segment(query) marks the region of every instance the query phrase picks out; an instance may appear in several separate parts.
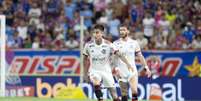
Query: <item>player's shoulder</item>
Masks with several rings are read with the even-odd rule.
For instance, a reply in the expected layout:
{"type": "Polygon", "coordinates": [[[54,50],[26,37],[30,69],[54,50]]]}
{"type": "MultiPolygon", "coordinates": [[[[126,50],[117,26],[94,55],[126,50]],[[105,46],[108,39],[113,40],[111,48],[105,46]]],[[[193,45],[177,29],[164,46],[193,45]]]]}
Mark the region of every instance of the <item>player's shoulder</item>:
{"type": "Polygon", "coordinates": [[[85,45],[89,47],[94,47],[95,45],[94,46],[94,41],[91,40],[91,41],[86,42],[85,45]]]}
{"type": "Polygon", "coordinates": [[[113,43],[108,40],[104,39],[104,43],[108,45],[111,45],[113,43]]]}
{"type": "Polygon", "coordinates": [[[113,44],[115,44],[120,43],[120,39],[118,39],[114,41],[113,44]]]}
{"type": "Polygon", "coordinates": [[[104,42],[108,44],[110,44],[112,43],[108,40],[104,39],[104,42]]]}
{"type": "Polygon", "coordinates": [[[136,44],[138,44],[138,41],[134,39],[130,38],[129,39],[129,43],[136,44]]]}

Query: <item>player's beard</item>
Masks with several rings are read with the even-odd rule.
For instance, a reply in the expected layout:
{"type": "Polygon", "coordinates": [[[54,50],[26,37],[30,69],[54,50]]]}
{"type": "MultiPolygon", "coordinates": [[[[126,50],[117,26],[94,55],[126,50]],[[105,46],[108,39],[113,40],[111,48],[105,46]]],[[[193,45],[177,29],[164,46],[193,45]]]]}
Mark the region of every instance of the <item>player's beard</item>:
{"type": "Polygon", "coordinates": [[[100,45],[102,42],[102,38],[95,38],[95,40],[96,44],[100,45]]]}
{"type": "Polygon", "coordinates": [[[127,33],[121,36],[122,39],[126,39],[128,35],[127,33]]]}

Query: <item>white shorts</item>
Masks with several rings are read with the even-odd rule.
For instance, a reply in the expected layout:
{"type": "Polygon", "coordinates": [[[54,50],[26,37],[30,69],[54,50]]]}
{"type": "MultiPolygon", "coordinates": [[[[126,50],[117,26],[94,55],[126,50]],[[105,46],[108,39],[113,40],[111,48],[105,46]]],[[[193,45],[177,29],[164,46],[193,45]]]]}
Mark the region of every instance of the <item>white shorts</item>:
{"type": "Polygon", "coordinates": [[[118,73],[118,78],[117,76],[118,81],[127,82],[129,82],[132,77],[136,78],[134,79],[138,81],[138,73],[136,69],[135,68],[133,72],[132,72],[128,70],[125,71],[125,68],[124,70],[120,70],[122,69],[117,67],[116,66],[115,71],[119,72],[118,73]]]}
{"type": "Polygon", "coordinates": [[[113,76],[111,72],[107,72],[95,70],[91,70],[89,74],[90,80],[93,81],[95,79],[101,82],[102,81],[104,87],[115,87],[115,84],[113,76]]]}

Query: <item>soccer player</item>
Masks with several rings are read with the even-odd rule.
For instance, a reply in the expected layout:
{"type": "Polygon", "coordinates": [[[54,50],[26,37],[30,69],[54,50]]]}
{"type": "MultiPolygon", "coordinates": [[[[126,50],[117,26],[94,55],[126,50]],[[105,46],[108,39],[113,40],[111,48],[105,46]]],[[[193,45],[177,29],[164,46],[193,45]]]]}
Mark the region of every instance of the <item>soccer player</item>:
{"type": "Polygon", "coordinates": [[[87,43],[86,44],[83,51],[84,57],[84,65],[86,66],[87,61],[85,60],[89,59],[90,61],[90,65],[88,71],[89,78],[91,82],[92,82],[95,89],[95,93],[98,100],[99,101],[103,101],[103,97],[102,99],[103,94],[102,94],[100,85],[102,80],[104,87],[108,88],[113,98],[113,101],[119,101],[117,94],[116,89],[114,86],[115,83],[113,78],[111,64],[111,56],[114,55],[118,56],[126,65],[127,68],[132,68],[131,66],[125,58],[125,57],[120,54],[118,50],[116,50],[116,49],[112,43],[104,39],[103,38],[104,30],[104,26],[102,25],[95,25],[94,29],[93,30],[93,40],[87,43]]]}
{"type": "Polygon", "coordinates": [[[136,101],[138,100],[137,95],[138,76],[138,72],[135,63],[135,55],[139,57],[140,61],[144,67],[146,75],[149,77],[151,76],[151,73],[148,67],[143,55],[142,55],[140,47],[137,42],[137,41],[132,39],[127,35],[129,35],[129,31],[126,26],[123,26],[123,25],[119,27],[120,34],[120,38],[117,40],[113,42],[113,43],[118,50],[122,53],[131,65],[134,68],[129,68],[129,70],[126,66],[126,64],[117,58],[115,58],[116,60],[115,65],[116,63],[116,67],[115,70],[118,74],[119,78],[119,81],[118,79],[120,85],[122,96],[122,101],[128,101],[128,96],[127,98],[128,90],[128,85],[129,83],[131,88],[132,94],[132,101],[136,101]]]}

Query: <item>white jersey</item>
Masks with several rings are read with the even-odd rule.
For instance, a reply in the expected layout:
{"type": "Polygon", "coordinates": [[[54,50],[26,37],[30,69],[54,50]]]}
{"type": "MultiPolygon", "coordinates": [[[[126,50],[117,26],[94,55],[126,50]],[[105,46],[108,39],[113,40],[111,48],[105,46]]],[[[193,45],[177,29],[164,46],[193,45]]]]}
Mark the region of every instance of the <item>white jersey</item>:
{"type": "MultiPolygon", "coordinates": [[[[135,63],[135,54],[139,52],[141,52],[140,46],[139,45],[137,41],[130,38],[128,38],[127,41],[124,41],[121,39],[118,40],[113,43],[115,46],[124,57],[125,55],[125,57],[131,65],[133,68],[134,66],[134,73],[138,74],[137,73],[137,69],[135,63]]],[[[116,58],[115,63],[116,63],[116,67],[119,68],[122,75],[122,76],[126,77],[131,72],[128,69],[128,68],[124,62],[119,59],[116,58]]]]}
{"type": "Polygon", "coordinates": [[[84,46],[83,54],[89,56],[90,61],[90,65],[89,72],[94,70],[107,72],[111,72],[111,57],[112,55],[116,50],[113,44],[108,41],[103,39],[102,44],[98,45],[93,41],[86,43],[85,48],[84,46]]]}

